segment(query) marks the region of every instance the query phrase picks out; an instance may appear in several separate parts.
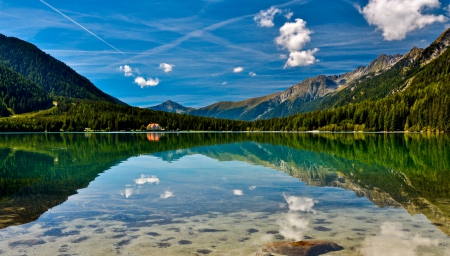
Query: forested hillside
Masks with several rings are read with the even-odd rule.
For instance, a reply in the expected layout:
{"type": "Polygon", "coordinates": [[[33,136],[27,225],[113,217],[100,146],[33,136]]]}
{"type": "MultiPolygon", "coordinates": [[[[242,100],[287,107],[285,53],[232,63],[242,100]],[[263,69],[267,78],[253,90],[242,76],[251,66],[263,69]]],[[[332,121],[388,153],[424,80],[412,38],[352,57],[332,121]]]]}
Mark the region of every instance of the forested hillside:
{"type": "Polygon", "coordinates": [[[422,67],[415,77],[413,77],[404,91],[394,93],[390,96],[376,100],[372,99],[367,99],[355,104],[348,104],[344,106],[322,111],[318,111],[290,117],[284,122],[288,125],[284,129],[297,128],[301,130],[312,130],[316,129],[333,131],[338,130],[351,130],[388,131],[406,130],[411,131],[450,131],[450,79],[449,75],[450,71],[450,50],[446,50],[441,56],[428,64],[422,67]]]}
{"type": "Polygon", "coordinates": [[[19,114],[33,111],[48,108],[52,105],[52,100],[42,88],[4,65],[0,64],[0,116],[8,116],[12,114],[19,114]]]}
{"type": "Polygon", "coordinates": [[[99,89],[86,78],[80,75],[67,65],[42,51],[34,45],[22,40],[12,37],[7,37],[0,34],[0,63],[14,70],[43,88],[51,96],[59,96],[73,98],[95,100],[101,100],[111,102],[125,104],[113,97],[103,92],[99,89]]]}
{"type": "Polygon", "coordinates": [[[26,115],[14,118],[0,118],[0,131],[84,131],[86,127],[93,130],[110,131],[133,130],[145,130],[148,123],[158,123],[167,130],[230,131],[241,131],[247,129],[248,122],[231,120],[200,117],[196,116],[155,111],[147,109],[116,104],[99,101],[77,100],[68,100],[59,102],[57,106],[49,110],[46,110],[34,115],[26,115]]]}

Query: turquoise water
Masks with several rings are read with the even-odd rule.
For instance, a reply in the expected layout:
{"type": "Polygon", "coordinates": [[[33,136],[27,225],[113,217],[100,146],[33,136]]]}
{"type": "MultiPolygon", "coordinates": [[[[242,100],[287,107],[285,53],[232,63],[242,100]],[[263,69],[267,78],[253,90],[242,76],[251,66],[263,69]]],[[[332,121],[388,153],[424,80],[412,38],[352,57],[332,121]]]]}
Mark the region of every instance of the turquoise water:
{"type": "Polygon", "coordinates": [[[0,134],[0,183],[1,187],[0,216],[0,253],[7,255],[105,255],[113,254],[150,255],[264,255],[261,249],[264,244],[277,241],[322,240],[335,242],[344,248],[329,255],[450,255],[450,205],[449,201],[450,141],[445,135],[397,134],[299,134],[265,133],[125,134],[0,134]]]}

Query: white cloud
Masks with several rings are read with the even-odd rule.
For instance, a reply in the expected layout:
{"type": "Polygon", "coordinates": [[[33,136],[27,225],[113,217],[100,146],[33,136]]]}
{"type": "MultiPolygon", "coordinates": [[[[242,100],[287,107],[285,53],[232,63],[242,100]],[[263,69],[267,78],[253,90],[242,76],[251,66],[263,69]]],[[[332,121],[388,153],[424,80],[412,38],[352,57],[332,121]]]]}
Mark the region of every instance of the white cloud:
{"type": "Polygon", "coordinates": [[[275,15],[277,14],[281,14],[282,12],[281,10],[273,6],[266,10],[261,10],[259,14],[258,14],[254,17],[254,21],[258,23],[259,26],[264,27],[273,27],[274,25],[273,20],[275,15]]]}
{"type": "Polygon", "coordinates": [[[130,66],[126,65],[122,66],[120,66],[119,69],[119,71],[124,72],[124,74],[126,77],[133,76],[132,69],[130,66]]]}
{"type": "Polygon", "coordinates": [[[280,29],[280,37],[275,38],[275,42],[279,45],[285,49],[291,52],[300,50],[305,46],[307,42],[310,42],[310,33],[314,33],[306,27],[306,22],[301,19],[296,19],[295,22],[286,22],[280,29]]]}
{"type": "Polygon", "coordinates": [[[243,71],[245,69],[242,67],[237,67],[233,69],[234,74],[235,73],[239,73],[243,71]]]}
{"type": "Polygon", "coordinates": [[[285,54],[280,54],[279,58],[280,56],[280,59],[286,59],[289,57],[285,54]]]}
{"type": "Polygon", "coordinates": [[[443,15],[422,14],[421,12],[426,9],[431,9],[440,7],[440,3],[439,0],[370,0],[368,4],[362,9],[358,7],[361,14],[363,14],[369,24],[377,26],[377,30],[382,30],[384,39],[388,41],[397,40],[401,40],[405,38],[407,33],[417,29],[421,29],[427,25],[437,22],[444,22],[448,19],[443,15]]]}
{"type": "Polygon", "coordinates": [[[222,85],[226,85],[227,83],[227,81],[226,81],[222,83],[222,85]]]}
{"type": "Polygon", "coordinates": [[[258,75],[254,72],[249,72],[249,75],[253,77],[257,76],[258,75]]]}
{"type": "Polygon", "coordinates": [[[238,196],[242,196],[243,195],[243,191],[241,190],[233,190],[233,194],[238,196]]]}
{"type": "MultiPolygon", "coordinates": [[[[284,49],[288,50],[290,52],[289,57],[284,67],[288,67],[307,66],[313,64],[316,60],[314,54],[320,50],[316,48],[312,50],[302,51],[300,50],[311,40],[310,35],[314,32],[306,28],[306,22],[301,19],[296,19],[295,22],[286,22],[280,29],[280,36],[275,38],[275,42],[284,49]]],[[[280,55],[280,58],[286,58],[286,55],[280,55]]]]}
{"type": "Polygon", "coordinates": [[[447,11],[447,16],[450,16],[450,5],[446,6],[448,7],[444,7],[444,10],[447,11]]]}
{"type": "Polygon", "coordinates": [[[171,64],[165,63],[161,63],[159,66],[159,68],[164,69],[162,70],[166,73],[170,73],[169,72],[173,71],[173,67],[174,67],[176,66],[171,64]]]}
{"type": "Polygon", "coordinates": [[[316,60],[314,54],[319,50],[316,48],[312,50],[303,51],[299,51],[291,52],[287,61],[285,65],[285,67],[289,67],[306,66],[313,64],[317,61],[316,60]]]}
{"type": "Polygon", "coordinates": [[[152,79],[153,78],[148,78],[147,80],[140,76],[139,76],[135,78],[134,83],[138,84],[141,88],[142,88],[150,86],[157,86],[159,83],[160,82],[158,78],[152,79]]]}
{"type": "Polygon", "coordinates": [[[254,18],[254,20],[259,26],[264,27],[273,27],[274,25],[273,21],[275,16],[275,15],[279,14],[279,15],[283,14],[286,19],[290,20],[294,13],[289,11],[290,10],[281,10],[273,6],[266,10],[261,10],[254,18]]]}
{"type": "Polygon", "coordinates": [[[287,20],[290,20],[294,14],[293,12],[288,12],[284,15],[287,20]]]}
{"type": "Polygon", "coordinates": [[[169,198],[174,196],[173,192],[167,190],[162,194],[161,193],[160,198],[165,199],[169,198]]]}

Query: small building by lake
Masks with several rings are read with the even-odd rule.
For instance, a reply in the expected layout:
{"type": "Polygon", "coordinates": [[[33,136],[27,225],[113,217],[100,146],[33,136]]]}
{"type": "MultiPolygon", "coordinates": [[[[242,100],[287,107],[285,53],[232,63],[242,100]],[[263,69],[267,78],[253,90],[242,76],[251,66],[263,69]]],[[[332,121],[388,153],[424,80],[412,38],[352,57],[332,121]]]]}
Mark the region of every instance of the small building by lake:
{"type": "Polygon", "coordinates": [[[158,131],[162,130],[161,126],[159,124],[155,123],[150,123],[147,127],[146,129],[149,130],[154,131],[158,131]]]}

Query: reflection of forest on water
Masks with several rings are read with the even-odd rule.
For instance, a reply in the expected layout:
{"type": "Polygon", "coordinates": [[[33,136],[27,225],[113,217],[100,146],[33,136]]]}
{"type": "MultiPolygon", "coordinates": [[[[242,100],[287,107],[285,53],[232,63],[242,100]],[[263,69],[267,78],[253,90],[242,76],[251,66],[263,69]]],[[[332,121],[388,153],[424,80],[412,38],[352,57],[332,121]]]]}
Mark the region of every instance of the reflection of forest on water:
{"type": "Polygon", "coordinates": [[[323,133],[316,134],[304,133],[197,133],[93,134],[4,134],[0,136],[0,190],[1,204],[0,208],[1,228],[33,221],[48,209],[64,202],[79,189],[85,187],[100,174],[130,157],[145,154],[152,154],[166,161],[174,161],[186,155],[200,154],[222,161],[236,160],[269,167],[289,174],[300,179],[311,186],[332,186],[354,191],[359,196],[364,196],[380,207],[403,207],[411,214],[422,213],[445,233],[450,234],[449,182],[450,160],[449,138],[445,135],[407,134],[345,134],[323,133]]]}

